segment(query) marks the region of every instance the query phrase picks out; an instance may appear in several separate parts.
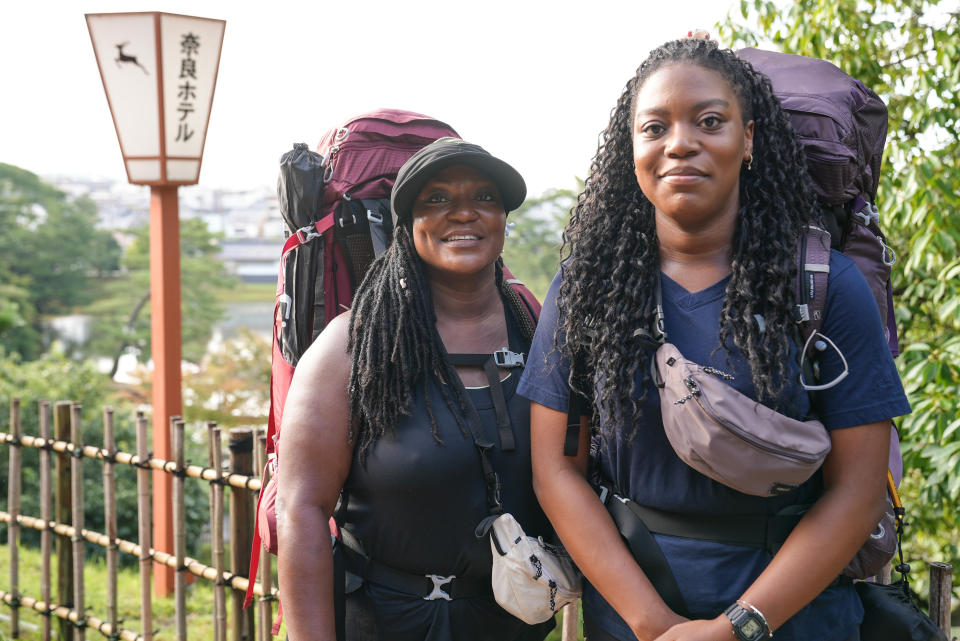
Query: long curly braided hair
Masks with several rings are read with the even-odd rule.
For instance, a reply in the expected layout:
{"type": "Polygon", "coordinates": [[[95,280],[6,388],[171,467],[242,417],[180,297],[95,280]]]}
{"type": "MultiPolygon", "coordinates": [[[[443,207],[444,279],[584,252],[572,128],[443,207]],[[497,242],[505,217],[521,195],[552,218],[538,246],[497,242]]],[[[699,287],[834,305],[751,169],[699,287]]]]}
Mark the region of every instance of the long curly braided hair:
{"type": "MultiPolygon", "coordinates": [[[[351,371],[348,392],[351,410],[349,436],[363,459],[380,436],[393,429],[401,416],[408,415],[416,386],[435,374],[440,380],[453,380],[457,373],[446,357],[442,341],[436,327],[436,319],[429,282],[422,262],[415,249],[408,221],[395,229],[393,243],[372,263],[354,297],[349,330],[348,350],[351,355],[351,371]]],[[[504,279],[502,263],[499,258],[495,265],[496,285],[526,342],[531,341],[534,328],[523,309],[519,296],[504,279]]],[[[455,416],[461,432],[465,434],[466,399],[461,395],[459,386],[439,385],[445,402],[455,416]]],[[[425,404],[434,438],[442,443],[428,392],[424,384],[425,404]]]]}
{"type": "Polygon", "coordinates": [[[597,383],[602,382],[599,398],[594,399],[594,425],[602,412],[607,426],[625,425],[628,437],[640,413],[640,403],[634,400],[636,370],[644,372],[641,391],[648,388],[650,360],[657,346],[634,330],[654,327],[655,287],[660,276],[659,251],[653,206],[640,190],[634,173],[632,136],[635,96],[648,78],[669,64],[694,64],[718,73],[729,83],[740,103],[744,123],[754,120],[753,170],[740,169],[738,222],[733,237],[731,275],[722,307],[719,337],[723,347],[731,342],[747,357],[758,400],[775,408],[784,383],[791,342],[797,331],[793,319],[796,274],[795,251],[803,224],[820,220],[819,210],[809,184],[802,150],[767,77],[755,71],[751,65],[709,40],[685,39],[669,42],[654,50],[628,82],[603,133],[586,182],[564,234],[564,262],[558,302],[561,317],[556,336],[562,352],[584,370],[576,375],[571,371],[570,385],[591,399],[597,383]],[[765,331],[756,320],[757,314],[764,319],[765,331]]]}

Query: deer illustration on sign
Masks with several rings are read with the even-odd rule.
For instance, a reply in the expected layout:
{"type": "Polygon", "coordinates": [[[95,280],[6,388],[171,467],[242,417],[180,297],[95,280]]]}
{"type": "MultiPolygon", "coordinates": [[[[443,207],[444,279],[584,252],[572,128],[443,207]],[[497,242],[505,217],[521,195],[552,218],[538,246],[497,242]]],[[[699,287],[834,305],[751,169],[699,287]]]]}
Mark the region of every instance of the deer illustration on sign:
{"type": "Polygon", "coordinates": [[[131,63],[141,69],[145,74],[149,75],[148,70],[139,63],[136,56],[129,55],[124,53],[123,48],[129,44],[129,42],[114,45],[118,51],[118,57],[114,59],[118,67],[120,67],[122,63],[131,63]]]}

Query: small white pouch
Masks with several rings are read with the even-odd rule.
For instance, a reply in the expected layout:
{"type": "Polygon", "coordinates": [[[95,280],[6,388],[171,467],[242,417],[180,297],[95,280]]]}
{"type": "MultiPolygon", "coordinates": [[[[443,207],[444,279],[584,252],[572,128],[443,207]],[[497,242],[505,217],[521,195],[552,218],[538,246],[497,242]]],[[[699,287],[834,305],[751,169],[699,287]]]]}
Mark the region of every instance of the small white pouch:
{"type": "Polygon", "coordinates": [[[528,624],[537,624],[549,619],[566,604],[576,601],[582,594],[581,576],[572,561],[563,548],[545,543],[541,539],[527,536],[520,525],[511,514],[505,513],[496,518],[492,524],[490,534],[493,561],[492,568],[492,588],[497,602],[507,611],[528,624]]]}

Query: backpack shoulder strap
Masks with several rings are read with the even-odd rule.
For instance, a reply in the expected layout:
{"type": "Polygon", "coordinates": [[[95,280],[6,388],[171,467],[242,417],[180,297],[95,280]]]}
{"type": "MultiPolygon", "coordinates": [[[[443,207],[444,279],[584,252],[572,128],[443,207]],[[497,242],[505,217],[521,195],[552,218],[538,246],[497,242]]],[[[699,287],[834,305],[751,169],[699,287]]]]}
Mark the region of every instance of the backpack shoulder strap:
{"type": "Polygon", "coordinates": [[[820,332],[824,322],[829,274],[830,244],[830,234],[821,228],[811,225],[807,225],[800,240],[798,251],[798,292],[795,316],[802,336],[803,342],[800,348],[801,386],[808,391],[818,391],[831,388],[845,378],[849,372],[848,364],[842,352],[829,338],[820,332]],[[816,352],[821,352],[830,347],[839,355],[844,370],[828,383],[815,383],[819,378],[819,369],[816,363],[816,352]]]}
{"type": "MultiPolygon", "coordinates": [[[[576,456],[579,448],[580,422],[582,415],[591,416],[592,408],[590,401],[578,393],[571,389],[568,410],[568,422],[564,443],[564,456],[576,456]]],[[[541,311],[541,305],[531,291],[504,266],[503,271],[505,288],[521,303],[521,307],[525,310],[527,318],[535,328],[541,311]]],[[[583,368],[573,362],[574,373],[582,372],[583,368]]]]}
{"type": "Polygon", "coordinates": [[[507,289],[515,293],[522,304],[522,308],[525,314],[535,328],[538,321],[541,310],[541,304],[533,293],[526,287],[522,281],[514,276],[506,266],[503,266],[503,272],[504,284],[507,289]]]}
{"type": "Polygon", "coordinates": [[[825,229],[812,225],[806,225],[799,240],[797,254],[797,270],[798,274],[795,318],[805,343],[814,332],[819,332],[822,327],[825,314],[829,273],[830,251],[830,234],[825,229]]]}
{"type": "Polygon", "coordinates": [[[541,310],[541,304],[529,289],[519,279],[515,278],[506,266],[503,266],[503,281],[501,287],[501,293],[509,307],[514,319],[518,324],[521,333],[527,341],[532,341],[541,310]]]}
{"type": "MultiPolygon", "coordinates": [[[[592,405],[590,400],[572,387],[568,386],[569,401],[568,399],[567,426],[564,441],[563,452],[564,456],[571,457],[577,456],[579,448],[579,442],[581,427],[581,416],[592,416],[592,405]]],[[[581,389],[588,389],[585,373],[585,365],[580,358],[575,358],[571,364],[571,375],[577,386],[581,389]]]]}

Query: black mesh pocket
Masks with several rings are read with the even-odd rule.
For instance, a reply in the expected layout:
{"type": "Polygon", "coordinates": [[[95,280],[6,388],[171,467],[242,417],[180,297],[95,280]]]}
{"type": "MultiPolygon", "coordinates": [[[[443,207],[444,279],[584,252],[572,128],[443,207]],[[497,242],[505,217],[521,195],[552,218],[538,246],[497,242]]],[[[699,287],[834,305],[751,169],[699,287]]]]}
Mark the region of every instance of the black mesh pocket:
{"type": "Polygon", "coordinates": [[[369,223],[367,219],[366,209],[360,201],[343,201],[338,206],[335,213],[335,238],[343,252],[349,273],[351,291],[355,291],[361,282],[374,258],[374,250],[370,235],[369,223]]]}

